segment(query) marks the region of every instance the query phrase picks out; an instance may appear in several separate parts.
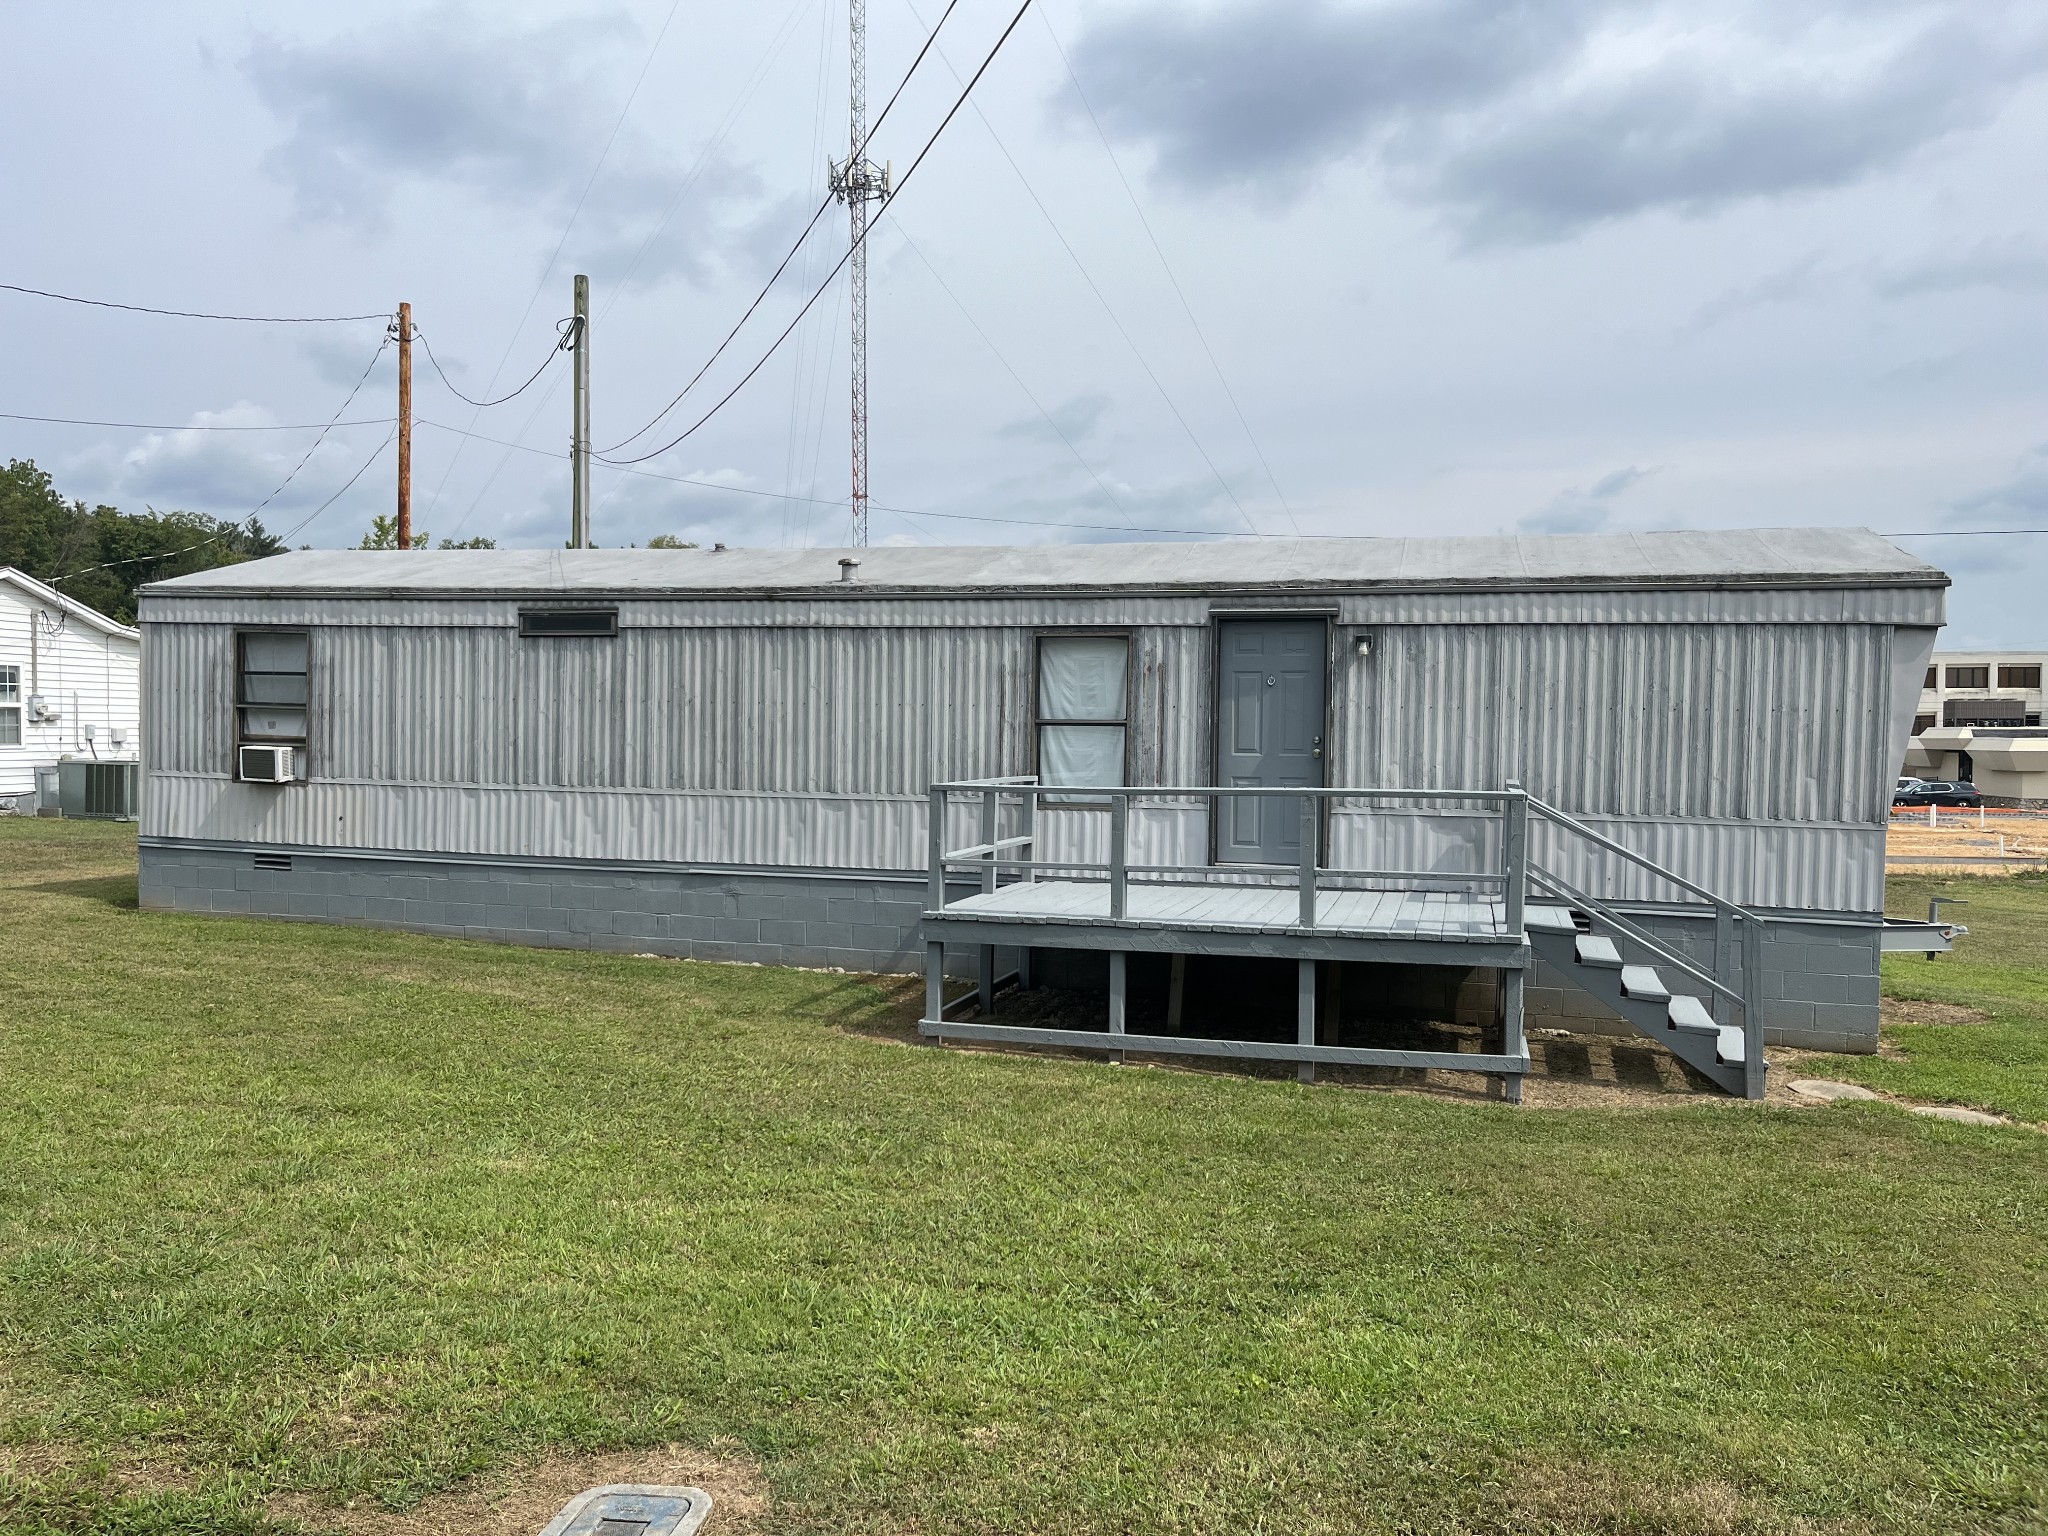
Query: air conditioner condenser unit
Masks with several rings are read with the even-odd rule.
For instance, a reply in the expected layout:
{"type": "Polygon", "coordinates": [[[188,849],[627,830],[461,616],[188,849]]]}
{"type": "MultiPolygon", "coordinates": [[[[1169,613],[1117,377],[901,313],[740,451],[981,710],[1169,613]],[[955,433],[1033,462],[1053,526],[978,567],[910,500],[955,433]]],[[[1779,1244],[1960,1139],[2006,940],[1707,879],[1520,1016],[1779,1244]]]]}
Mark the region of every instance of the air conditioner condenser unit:
{"type": "Polygon", "coordinates": [[[244,745],[239,748],[239,778],[248,782],[281,784],[291,782],[295,776],[294,749],[288,746],[266,746],[244,745]]]}

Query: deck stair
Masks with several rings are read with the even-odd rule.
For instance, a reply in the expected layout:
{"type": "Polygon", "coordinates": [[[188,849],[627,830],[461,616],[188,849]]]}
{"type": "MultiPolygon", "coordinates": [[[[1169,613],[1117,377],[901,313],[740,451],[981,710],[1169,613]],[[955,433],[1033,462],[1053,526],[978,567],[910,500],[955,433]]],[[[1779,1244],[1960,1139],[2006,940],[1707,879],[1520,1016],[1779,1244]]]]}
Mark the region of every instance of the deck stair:
{"type": "Polygon", "coordinates": [[[1525,926],[1533,952],[1563,977],[1724,1090],[1739,1097],[1747,1093],[1745,1030],[1716,1020],[1703,998],[1675,990],[1658,966],[1626,962],[1621,947],[1628,939],[1600,932],[1600,917],[1580,908],[1531,905],[1526,911],[1525,926]]]}

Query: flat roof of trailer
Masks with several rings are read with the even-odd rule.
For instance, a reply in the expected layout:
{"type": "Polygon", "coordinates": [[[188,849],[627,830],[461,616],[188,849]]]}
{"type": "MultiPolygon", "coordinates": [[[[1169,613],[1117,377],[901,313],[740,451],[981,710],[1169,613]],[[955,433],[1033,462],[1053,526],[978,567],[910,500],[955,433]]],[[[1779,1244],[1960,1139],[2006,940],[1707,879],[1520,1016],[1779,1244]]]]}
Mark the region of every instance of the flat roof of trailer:
{"type": "Polygon", "coordinates": [[[153,583],[144,591],[167,596],[285,594],[308,596],[716,596],[794,592],[818,595],[995,596],[1029,592],[1339,591],[1551,587],[1630,589],[1711,586],[1946,587],[1946,574],[1866,529],[1773,528],[1723,531],[1417,538],[1275,538],[1186,543],[1116,543],[832,549],[298,551],[153,583]],[[843,580],[841,560],[856,557],[855,580],[843,580]]]}

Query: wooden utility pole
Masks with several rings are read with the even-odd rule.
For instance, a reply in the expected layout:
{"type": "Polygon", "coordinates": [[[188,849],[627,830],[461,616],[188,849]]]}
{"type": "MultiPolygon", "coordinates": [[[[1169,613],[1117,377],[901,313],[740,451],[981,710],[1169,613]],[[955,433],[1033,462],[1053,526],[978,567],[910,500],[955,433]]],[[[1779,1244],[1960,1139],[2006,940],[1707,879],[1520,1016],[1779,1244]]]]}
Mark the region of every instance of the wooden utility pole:
{"type": "Polygon", "coordinates": [[[399,549],[412,549],[411,506],[412,367],[412,324],[410,302],[402,302],[398,309],[397,338],[398,344],[397,471],[396,543],[399,549]]]}
{"type": "Polygon", "coordinates": [[[572,496],[572,548],[591,548],[590,464],[591,460],[590,405],[589,277],[579,274],[574,277],[573,310],[572,496]]]}

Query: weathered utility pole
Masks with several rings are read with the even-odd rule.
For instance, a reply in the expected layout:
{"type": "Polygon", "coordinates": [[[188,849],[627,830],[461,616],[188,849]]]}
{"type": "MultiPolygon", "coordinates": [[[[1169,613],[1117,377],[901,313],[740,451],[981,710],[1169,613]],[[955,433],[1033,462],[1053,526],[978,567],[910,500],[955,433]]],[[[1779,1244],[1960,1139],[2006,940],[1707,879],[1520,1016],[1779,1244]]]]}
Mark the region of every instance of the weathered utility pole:
{"type": "Polygon", "coordinates": [[[574,277],[572,451],[572,548],[591,548],[590,463],[591,459],[590,403],[589,279],[580,273],[574,277]]]}
{"type": "Polygon", "coordinates": [[[412,549],[411,512],[412,382],[412,322],[410,302],[402,302],[398,308],[397,333],[398,350],[397,475],[396,540],[398,549],[412,549]]]}

